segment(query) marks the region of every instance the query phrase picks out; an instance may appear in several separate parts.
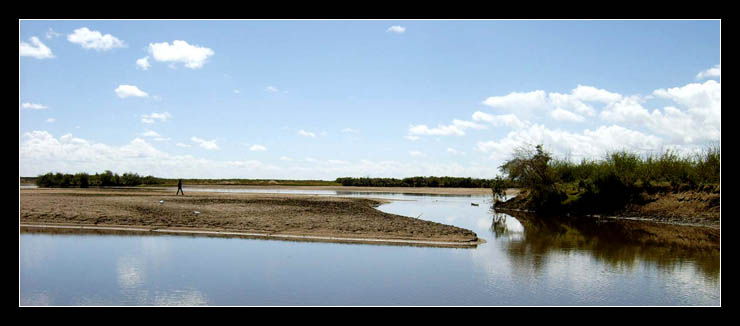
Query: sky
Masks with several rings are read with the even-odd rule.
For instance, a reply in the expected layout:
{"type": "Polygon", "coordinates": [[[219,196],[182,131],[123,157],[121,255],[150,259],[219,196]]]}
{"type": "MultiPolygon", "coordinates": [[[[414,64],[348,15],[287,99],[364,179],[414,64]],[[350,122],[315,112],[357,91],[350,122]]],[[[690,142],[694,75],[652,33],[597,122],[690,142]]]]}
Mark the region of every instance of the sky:
{"type": "Polygon", "coordinates": [[[689,154],[721,142],[721,28],[719,20],[286,20],[19,20],[19,176],[35,176],[49,172],[75,173],[126,172],[169,178],[334,179],[338,177],[379,177],[444,176],[491,178],[501,174],[498,168],[519,147],[541,144],[556,157],[574,160],[603,158],[610,152],[625,150],[648,154],[673,150],[689,154]]]}

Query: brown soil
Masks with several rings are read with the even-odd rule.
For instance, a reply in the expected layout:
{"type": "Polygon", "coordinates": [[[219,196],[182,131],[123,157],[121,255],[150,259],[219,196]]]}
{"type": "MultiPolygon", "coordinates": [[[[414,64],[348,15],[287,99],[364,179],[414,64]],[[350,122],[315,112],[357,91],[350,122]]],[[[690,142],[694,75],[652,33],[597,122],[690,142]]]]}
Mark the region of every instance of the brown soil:
{"type": "Polygon", "coordinates": [[[190,192],[185,196],[173,196],[174,192],[154,189],[21,189],[19,197],[20,203],[20,223],[54,225],[141,226],[153,228],[213,230],[251,232],[259,233],[358,238],[418,240],[431,241],[466,242],[478,241],[476,234],[472,231],[452,226],[382,212],[374,208],[384,201],[358,198],[342,198],[322,196],[278,194],[235,194],[190,192]]]}
{"type": "MultiPolygon", "coordinates": [[[[673,192],[669,191],[650,194],[643,193],[640,199],[621,210],[608,215],[613,218],[627,218],[681,225],[690,225],[720,229],[720,195],[719,190],[713,191],[693,191],[673,192]]],[[[519,196],[506,202],[496,204],[497,209],[502,210],[508,209],[521,210],[526,210],[528,196],[526,191],[522,191],[519,196]]]]}

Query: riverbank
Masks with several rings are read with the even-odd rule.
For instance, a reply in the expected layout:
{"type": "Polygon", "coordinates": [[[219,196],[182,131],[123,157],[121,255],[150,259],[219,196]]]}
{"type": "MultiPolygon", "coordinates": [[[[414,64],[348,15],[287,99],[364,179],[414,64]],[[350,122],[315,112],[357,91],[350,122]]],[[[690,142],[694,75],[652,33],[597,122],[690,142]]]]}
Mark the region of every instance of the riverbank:
{"type": "Polygon", "coordinates": [[[34,189],[20,189],[20,224],[46,226],[85,226],[102,230],[106,228],[141,228],[136,232],[157,230],[172,232],[192,232],[244,236],[303,239],[313,241],[376,243],[385,240],[389,243],[397,243],[401,240],[420,245],[445,246],[476,245],[480,241],[472,231],[448,225],[382,212],[374,208],[387,201],[376,199],[331,197],[327,196],[284,194],[222,193],[190,192],[185,196],[175,196],[173,191],[152,188],[132,189],[54,189],[38,188],[34,189]]]}
{"type": "MultiPolygon", "coordinates": [[[[647,221],[667,224],[704,227],[719,229],[721,221],[720,197],[719,188],[703,191],[692,190],[676,191],[665,191],[650,193],[644,192],[639,195],[637,199],[627,203],[624,207],[605,214],[586,214],[590,216],[617,219],[647,221]]],[[[528,211],[530,197],[528,191],[522,190],[518,196],[510,200],[496,204],[496,209],[503,212],[508,210],[519,211],[528,211]]]]}

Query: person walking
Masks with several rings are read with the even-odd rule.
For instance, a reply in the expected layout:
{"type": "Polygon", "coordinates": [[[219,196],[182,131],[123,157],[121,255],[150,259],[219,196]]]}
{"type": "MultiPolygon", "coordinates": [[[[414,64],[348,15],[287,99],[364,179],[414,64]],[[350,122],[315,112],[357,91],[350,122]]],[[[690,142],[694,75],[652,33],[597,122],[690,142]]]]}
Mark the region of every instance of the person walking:
{"type": "Polygon", "coordinates": [[[182,189],[182,179],[179,179],[178,182],[178,189],[176,195],[182,193],[183,197],[184,195],[184,193],[182,189]]]}

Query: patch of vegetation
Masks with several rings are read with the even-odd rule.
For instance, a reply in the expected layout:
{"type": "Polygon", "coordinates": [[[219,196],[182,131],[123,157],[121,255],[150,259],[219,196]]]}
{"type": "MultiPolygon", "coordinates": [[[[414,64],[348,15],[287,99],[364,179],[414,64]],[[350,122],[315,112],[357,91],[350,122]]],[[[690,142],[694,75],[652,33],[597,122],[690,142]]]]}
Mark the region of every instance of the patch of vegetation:
{"type": "Polygon", "coordinates": [[[615,212],[630,203],[637,203],[642,199],[640,194],[673,191],[716,189],[720,182],[720,145],[712,146],[697,154],[682,155],[670,150],[658,155],[652,154],[642,156],[632,152],[622,151],[610,153],[602,160],[583,160],[577,164],[565,159],[555,159],[538,144],[533,150],[525,147],[516,150],[512,158],[499,167],[511,182],[515,182],[528,191],[529,198],[526,204],[527,208],[539,213],[552,214],[567,212],[591,214],[615,212]]]}
{"type": "Polygon", "coordinates": [[[36,178],[34,183],[39,187],[69,188],[73,187],[86,188],[90,187],[123,186],[136,186],[144,184],[159,184],[160,180],[152,176],[142,177],[135,173],[124,173],[122,176],[107,170],[104,173],[91,175],[86,173],[66,174],[49,172],[36,178]]]}

